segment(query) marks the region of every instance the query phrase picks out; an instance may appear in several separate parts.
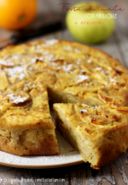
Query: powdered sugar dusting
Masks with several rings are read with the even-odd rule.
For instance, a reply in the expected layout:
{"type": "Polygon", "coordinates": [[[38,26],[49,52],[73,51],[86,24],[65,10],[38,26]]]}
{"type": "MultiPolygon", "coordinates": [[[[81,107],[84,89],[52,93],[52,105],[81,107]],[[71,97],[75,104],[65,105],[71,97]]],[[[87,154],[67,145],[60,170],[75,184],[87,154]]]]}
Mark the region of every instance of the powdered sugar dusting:
{"type": "Polygon", "coordinates": [[[89,79],[90,78],[86,75],[77,75],[76,79],[77,83],[80,83],[89,79]]]}
{"type": "Polygon", "coordinates": [[[81,109],[80,112],[81,113],[83,114],[89,112],[85,109],[81,109]]]}
{"type": "Polygon", "coordinates": [[[45,40],[45,44],[49,46],[56,44],[58,41],[57,39],[51,39],[49,40],[45,40]]]}
{"type": "Polygon", "coordinates": [[[8,69],[8,71],[7,72],[10,77],[12,77],[19,76],[17,77],[21,80],[25,78],[25,68],[22,66],[16,66],[16,67],[8,69]]]}
{"type": "Polygon", "coordinates": [[[47,51],[43,51],[42,55],[39,57],[37,58],[44,61],[45,62],[49,62],[55,60],[55,56],[47,51]]]}
{"type": "Polygon", "coordinates": [[[0,65],[7,67],[11,67],[15,65],[11,62],[9,62],[5,60],[0,60],[0,65]]]}
{"type": "Polygon", "coordinates": [[[10,93],[9,95],[8,93],[8,97],[10,101],[10,102],[16,105],[21,104],[27,102],[30,98],[27,94],[23,95],[16,95],[12,93],[10,93]]]}
{"type": "Polygon", "coordinates": [[[65,65],[64,64],[63,69],[65,72],[70,72],[73,66],[71,65],[73,64],[67,64],[69,65],[65,65]]]}

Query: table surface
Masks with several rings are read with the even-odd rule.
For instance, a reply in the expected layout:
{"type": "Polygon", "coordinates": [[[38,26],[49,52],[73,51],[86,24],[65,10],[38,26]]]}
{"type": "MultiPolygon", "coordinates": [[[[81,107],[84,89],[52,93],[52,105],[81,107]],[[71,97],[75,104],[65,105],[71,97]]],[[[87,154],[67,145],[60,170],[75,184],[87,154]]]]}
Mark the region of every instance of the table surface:
{"type": "MultiPolygon", "coordinates": [[[[0,185],[12,185],[10,184],[17,185],[124,185],[128,184],[128,152],[109,165],[104,167],[98,171],[91,169],[88,164],[83,164],[70,167],[61,168],[57,169],[35,169],[31,170],[27,169],[19,169],[0,166],[0,185]]],[[[113,35],[106,43],[99,45],[94,46],[102,49],[110,54],[114,57],[119,59],[123,64],[123,65],[128,66],[128,1],[126,0],[112,1],[104,1],[106,4],[112,7],[115,5],[124,9],[116,11],[117,15],[117,28],[113,35]]],[[[54,34],[48,35],[45,37],[50,38],[55,38],[69,40],[73,40],[67,31],[61,31],[54,34]]]]}

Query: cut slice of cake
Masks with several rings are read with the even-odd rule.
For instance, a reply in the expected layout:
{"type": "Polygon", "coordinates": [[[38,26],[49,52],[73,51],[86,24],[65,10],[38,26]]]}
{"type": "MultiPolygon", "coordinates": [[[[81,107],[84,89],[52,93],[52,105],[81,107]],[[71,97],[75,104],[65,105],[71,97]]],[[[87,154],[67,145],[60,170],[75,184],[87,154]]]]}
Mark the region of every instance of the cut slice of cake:
{"type": "Polygon", "coordinates": [[[93,168],[97,169],[113,160],[117,157],[123,152],[125,152],[128,148],[128,107],[120,107],[116,108],[113,106],[103,105],[95,106],[91,106],[84,104],[65,104],[54,104],[54,109],[57,114],[59,119],[58,124],[61,130],[66,137],[69,138],[70,142],[77,147],[81,154],[83,158],[83,160],[89,162],[93,168]]]}
{"type": "Polygon", "coordinates": [[[47,90],[45,88],[39,81],[35,83],[31,81],[22,81],[7,89],[6,92],[0,92],[0,150],[19,155],[51,155],[58,154],[59,152],[55,131],[55,126],[50,114],[48,102],[47,90]]]}

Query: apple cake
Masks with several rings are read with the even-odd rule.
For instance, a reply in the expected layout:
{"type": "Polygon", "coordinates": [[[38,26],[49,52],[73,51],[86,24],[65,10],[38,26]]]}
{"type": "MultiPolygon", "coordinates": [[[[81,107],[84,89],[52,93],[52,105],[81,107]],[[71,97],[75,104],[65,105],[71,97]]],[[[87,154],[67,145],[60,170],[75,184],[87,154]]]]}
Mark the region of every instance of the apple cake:
{"type": "Polygon", "coordinates": [[[0,92],[0,149],[4,151],[19,155],[51,155],[58,154],[59,152],[55,131],[55,126],[51,117],[49,108],[48,101],[47,91],[43,84],[38,82],[35,83],[31,81],[21,81],[16,84],[12,85],[12,87],[7,87],[6,91],[0,92]]]}
{"type": "MultiPolygon", "coordinates": [[[[99,120],[100,115],[98,118],[98,124],[95,124],[96,132],[94,129],[94,123],[90,122],[88,123],[89,133],[92,128],[97,138],[102,140],[100,144],[95,143],[100,141],[93,139],[94,135],[93,134],[89,136],[89,142],[94,142],[93,145],[97,147],[93,152],[94,147],[87,146],[88,140],[82,133],[84,132],[84,126],[80,126],[81,130],[78,134],[85,138],[85,142],[82,143],[83,150],[79,147],[77,147],[82,154],[85,161],[89,161],[93,167],[97,168],[105,164],[116,157],[120,153],[125,151],[128,147],[126,141],[128,133],[126,128],[124,136],[122,134],[124,131],[124,124],[127,128],[128,121],[127,109],[128,105],[128,70],[120,64],[118,60],[99,50],[88,46],[73,42],[53,39],[49,40],[38,39],[27,43],[15,46],[10,46],[0,51],[0,89],[1,97],[8,92],[11,88],[15,88],[21,95],[24,91],[18,87],[21,82],[27,83],[29,81],[34,84],[35,84],[41,94],[38,84],[41,84],[45,90],[42,90],[42,95],[47,94],[45,99],[40,106],[47,105],[46,109],[42,109],[42,113],[36,109],[32,110],[37,112],[37,115],[40,114],[41,123],[44,123],[45,128],[47,121],[51,125],[50,131],[52,133],[49,140],[49,134],[46,134],[45,140],[50,143],[45,151],[42,140],[41,139],[42,147],[40,151],[36,148],[30,151],[29,142],[25,141],[29,137],[23,134],[25,138],[19,140],[26,143],[24,147],[29,148],[27,151],[21,149],[24,145],[19,144],[16,139],[16,144],[13,149],[3,142],[5,140],[1,139],[1,150],[5,150],[11,153],[16,153],[20,155],[57,154],[58,150],[57,142],[55,136],[55,126],[51,118],[48,106],[50,102],[51,105],[55,104],[54,108],[57,113],[58,117],[62,119],[59,123],[58,121],[56,126],[60,125],[67,133],[67,135],[70,135],[69,131],[65,129],[66,122],[64,121],[69,118],[68,123],[72,126],[74,123],[79,125],[79,120],[81,120],[81,116],[74,111],[71,117],[68,114],[74,107],[87,106],[89,114],[86,118],[91,119],[93,113],[91,110],[95,109],[94,114],[96,110],[101,112],[101,116],[106,114],[105,108],[108,110],[108,117],[99,120]],[[109,128],[107,133],[113,133],[110,137],[113,141],[112,146],[114,147],[114,152],[108,157],[103,158],[105,151],[111,153],[112,151],[108,151],[108,140],[105,140],[106,128],[109,128]],[[68,110],[65,113],[65,120],[60,117],[65,108],[68,110]],[[86,156],[90,152],[94,153],[92,160],[86,156]],[[121,118],[117,121],[113,117],[114,112],[116,113],[116,117],[118,118],[118,113],[121,118]],[[116,136],[122,141],[121,147],[117,142],[116,136]],[[48,121],[45,116],[47,111],[49,118],[48,121]],[[13,152],[19,150],[22,152],[13,152]],[[103,122],[100,126],[99,122],[103,122]],[[117,155],[115,155],[115,151],[117,151],[117,155]],[[69,119],[73,119],[73,122],[69,119]],[[110,126],[108,123],[110,120],[110,126]],[[99,131],[102,132],[98,134],[99,131]]],[[[23,131],[30,128],[31,130],[36,127],[39,128],[38,124],[33,124],[33,120],[36,119],[36,114],[31,116],[31,111],[26,111],[26,103],[32,108],[25,97],[25,108],[21,102],[18,106],[13,105],[9,100],[9,105],[15,116],[15,120],[19,120],[19,112],[22,111],[27,115],[19,122],[13,124],[14,119],[13,115],[5,111],[0,110],[2,120],[1,125],[7,126],[8,128],[13,130],[15,124],[23,128],[23,131]],[[26,123],[27,119],[29,116],[33,118],[29,123],[26,123]],[[10,121],[7,125],[6,120],[10,121]]],[[[74,135],[75,139],[71,136],[70,140],[77,141],[78,136],[74,135]]],[[[2,98],[2,105],[6,104],[8,100],[2,98]]],[[[33,139],[33,142],[37,142],[40,143],[38,139],[33,139]]],[[[17,130],[12,132],[17,134],[17,130]]],[[[84,120],[85,124],[88,120],[84,120]]]]}
{"type": "Polygon", "coordinates": [[[104,105],[98,105],[94,106],[83,104],[67,104],[60,103],[54,104],[54,108],[59,118],[59,126],[62,132],[70,141],[74,146],[78,148],[82,156],[84,161],[89,162],[93,168],[97,169],[116,158],[122,152],[126,152],[128,145],[128,111],[128,107],[119,107],[104,105]]]}

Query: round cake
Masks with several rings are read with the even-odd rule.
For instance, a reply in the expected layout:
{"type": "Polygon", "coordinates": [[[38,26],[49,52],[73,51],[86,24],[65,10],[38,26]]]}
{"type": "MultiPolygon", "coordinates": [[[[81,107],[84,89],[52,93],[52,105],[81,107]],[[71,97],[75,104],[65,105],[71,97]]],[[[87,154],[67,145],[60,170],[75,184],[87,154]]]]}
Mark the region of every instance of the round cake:
{"type": "MultiPolygon", "coordinates": [[[[100,106],[102,107],[97,109],[101,111],[104,106],[103,111],[107,108],[112,110],[117,108],[126,113],[120,116],[126,118],[123,120],[128,120],[128,74],[128,70],[119,63],[120,62],[107,54],[97,49],[73,42],[53,39],[49,40],[38,39],[21,45],[7,47],[0,52],[0,97],[3,103],[0,106],[0,123],[1,124],[0,149],[12,153],[20,155],[51,155],[59,153],[59,147],[57,147],[57,142],[55,134],[55,126],[49,110],[49,101],[51,105],[59,103],[79,105],[80,108],[84,103],[84,105],[96,108],[100,106]],[[16,122],[18,116],[16,112],[23,109],[22,115],[26,109],[34,108],[32,103],[36,101],[37,106],[34,110],[36,114],[40,109],[40,115],[33,126],[32,119],[25,121],[25,116],[20,115],[22,120],[16,122]],[[30,135],[26,133],[26,137],[18,137],[23,132],[25,128],[28,129],[28,124],[30,126],[28,131],[35,129],[42,128],[40,135],[36,143],[38,150],[33,143],[35,135],[33,134],[29,140],[30,135]],[[36,84],[38,86],[46,93],[44,102],[41,104],[40,100],[42,100],[40,93],[37,93],[39,97],[35,97],[29,92],[34,88],[32,84],[36,84]],[[49,144],[49,150],[46,146],[42,147],[40,143],[45,143],[45,139],[49,144]],[[13,137],[12,140],[20,140],[19,144],[15,142],[11,143],[8,137],[13,137]],[[46,123],[46,115],[49,117],[50,127],[46,123]],[[25,101],[27,96],[31,96],[31,104],[29,101],[25,101]],[[26,83],[31,85],[30,91],[26,87],[26,83]],[[46,110],[40,108],[46,104],[46,110]],[[18,129],[17,137],[15,136],[16,128],[18,129]],[[25,148],[21,147],[23,141],[25,148]],[[4,134],[7,129],[9,134],[4,134]],[[11,100],[8,92],[11,92],[11,100]],[[16,105],[17,101],[22,101],[16,105]],[[12,120],[8,123],[8,118],[12,120]],[[12,115],[15,114],[15,119],[12,115]],[[44,135],[45,130],[47,134],[44,135]],[[19,87],[19,90],[15,90],[19,87]],[[18,85],[22,83],[23,85],[18,85]],[[55,150],[53,149],[55,145],[55,150]],[[49,133],[49,129],[51,129],[49,133]]],[[[125,144],[124,148],[117,150],[118,154],[124,151],[128,148],[128,144],[125,144]]],[[[61,122],[61,130],[65,130],[65,132],[69,132],[69,131],[61,122]]],[[[100,166],[100,162],[98,160],[93,166],[100,166]]],[[[34,119],[33,113],[28,110],[27,115],[32,114],[32,118],[34,119]]],[[[108,161],[113,159],[117,156],[113,154],[108,161]]],[[[128,128],[128,121],[125,124],[124,129],[128,128]]],[[[74,140],[74,136],[70,136],[71,140],[74,140]]],[[[55,110],[58,115],[59,109],[55,110]]],[[[74,144],[79,145],[75,140],[74,144]]],[[[128,137],[128,132],[124,135],[128,137]]],[[[98,114],[96,110],[94,114],[98,114]]],[[[37,139],[37,129],[36,131],[36,137],[37,139]]],[[[110,119],[112,124],[113,119],[110,119]]],[[[73,105],[68,107],[74,107],[73,105]]],[[[104,165],[107,162],[103,162],[104,165]]],[[[104,127],[105,123],[102,124],[104,127]]],[[[81,151],[80,148],[76,146],[81,151]]],[[[101,155],[103,155],[102,151],[101,155]]]]}

